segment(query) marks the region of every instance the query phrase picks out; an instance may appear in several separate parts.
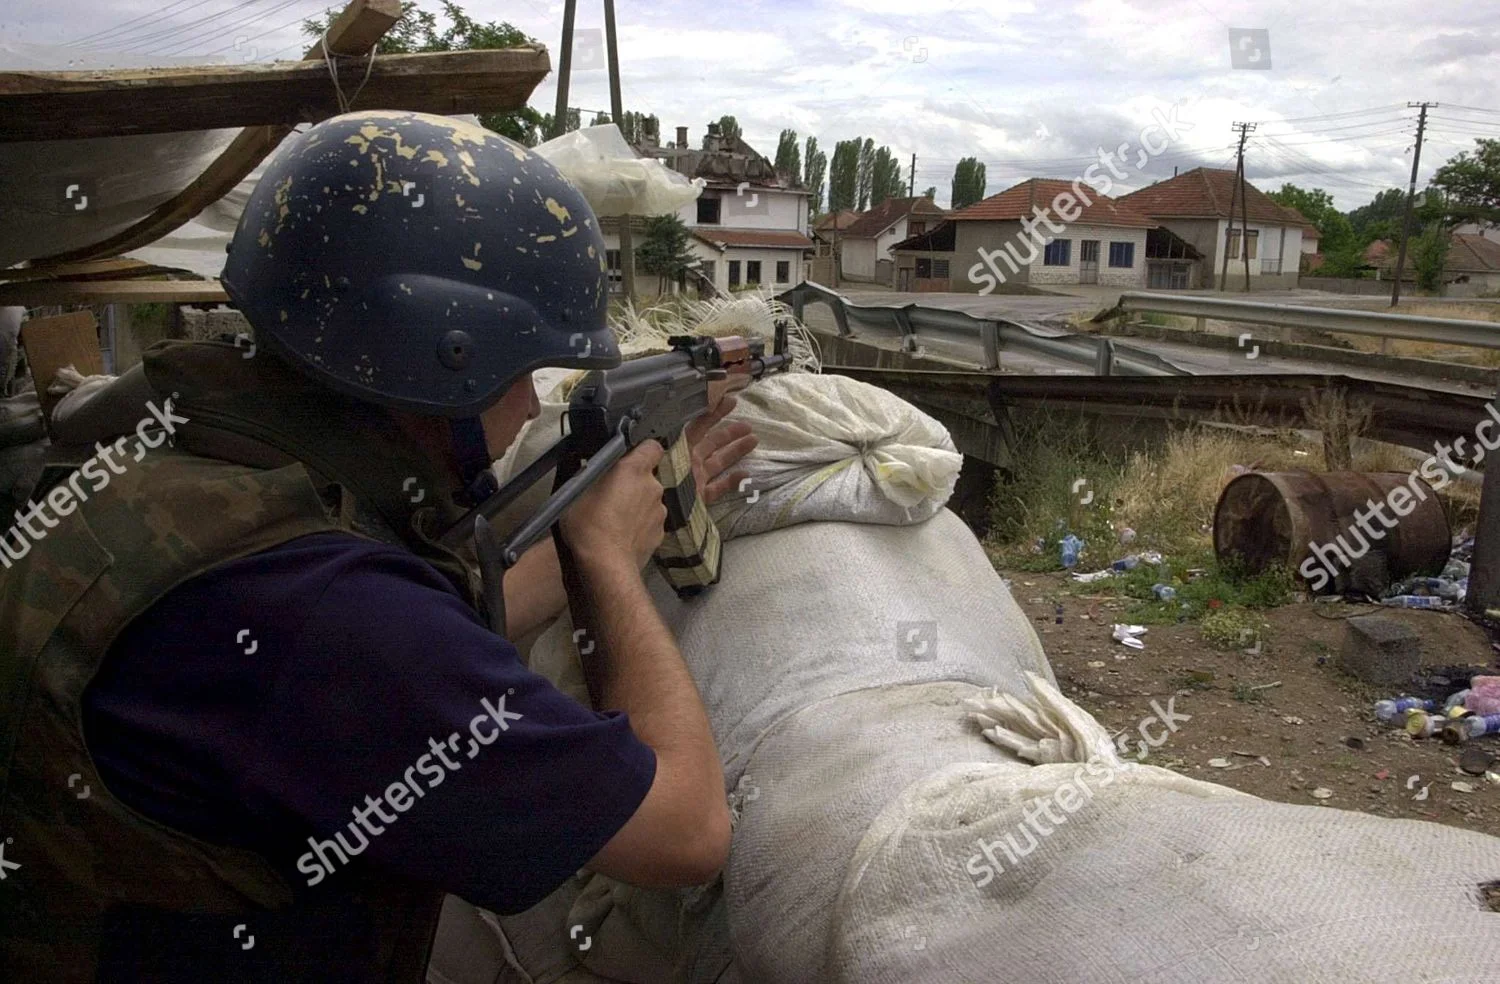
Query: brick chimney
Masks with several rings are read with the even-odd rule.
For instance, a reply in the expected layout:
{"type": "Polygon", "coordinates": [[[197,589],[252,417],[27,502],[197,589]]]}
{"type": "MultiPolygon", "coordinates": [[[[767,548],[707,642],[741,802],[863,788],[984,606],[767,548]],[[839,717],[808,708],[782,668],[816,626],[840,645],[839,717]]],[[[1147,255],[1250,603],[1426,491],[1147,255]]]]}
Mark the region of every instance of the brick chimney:
{"type": "Polygon", "coordinates": [[[688,149],[688,126],[678,126],[676,129],[676,147],[680,149],[688,149]]]}

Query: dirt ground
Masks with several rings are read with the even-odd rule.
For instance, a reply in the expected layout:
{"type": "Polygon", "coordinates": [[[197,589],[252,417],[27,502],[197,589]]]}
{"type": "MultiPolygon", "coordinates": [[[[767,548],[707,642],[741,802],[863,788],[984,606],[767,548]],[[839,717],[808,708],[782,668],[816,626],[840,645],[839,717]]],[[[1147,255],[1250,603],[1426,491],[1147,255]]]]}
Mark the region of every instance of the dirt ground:
{"type": "MultiPolygon", "coordinates": [[[[1417,740],[1374,719],[1373,701],[1395,695],[1364,684],[1337,668],[1349,617],[1379,610],[1413,627],[1422,640],[1424,666],[1496,667],[1496,653],[1485,630],[1452,613],[1378,609],[1372,605],[1301,603],[1264,611],[1260,654],[1217,649],[1204,640],[1196,623],[1150,626],[1143,650],[1128,649],[1110,637],[1128,601],[1088,593],[1062,574],[1001,571],[1040,638],[1063,692],[1112,729],[1136,730],[1156,699],[1162,706],[1175,694],[1174,713],[1192,716],[1144,761],[1274,800],[1356,810],[1384,816],[1435,821],[1500,836],[1500,780],[1465,774],[1457,766],[1463,746],[1449,746],[1434,738],[1417,740]],[[1454,782],[1471,785],[1473,793],[1454,789],[1454,782]],[[1057,605],[1063,608],[1063,624],[1056,624],[1057,605]]],[[[1486,737],[1474,742],[1500,757],[1500,737],[1486,737]]]]}

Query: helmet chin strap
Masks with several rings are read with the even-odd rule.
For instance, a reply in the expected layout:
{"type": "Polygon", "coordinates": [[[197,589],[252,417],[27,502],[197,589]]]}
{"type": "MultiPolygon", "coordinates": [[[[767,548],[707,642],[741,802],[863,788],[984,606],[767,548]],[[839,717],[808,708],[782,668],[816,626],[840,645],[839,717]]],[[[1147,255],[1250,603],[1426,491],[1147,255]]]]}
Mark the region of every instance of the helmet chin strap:
{"type": "Polygon", "coordinates": [[[450,426],[454,455],[459,466],[461,479],[469,506],[482,502],[498,490],[498,484],[490,468],[491,461],[481,419],[477,416],[452,420],[450,426]]]}

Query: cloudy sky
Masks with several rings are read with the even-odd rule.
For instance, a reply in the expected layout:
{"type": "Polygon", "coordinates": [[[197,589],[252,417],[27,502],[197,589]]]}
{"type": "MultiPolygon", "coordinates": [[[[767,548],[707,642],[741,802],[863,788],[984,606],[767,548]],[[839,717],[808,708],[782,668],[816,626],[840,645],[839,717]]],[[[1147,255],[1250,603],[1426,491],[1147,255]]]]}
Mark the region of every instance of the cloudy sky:
{"type": "MultiPolygon", "coordinates": [[[[1478,136],[1500,137],[1500,5],[1470,0],[1348,0],[1334,5],[1295,0],[1061,0],[733,0],[727,3],[617,0],[625,108],[657,114],[666,136],[686,124],[696,146],[708,121],[733,113],[753,146],[771,156],[781,128],[816,136],[830,155],[835,140],[861,136],[889,146],[905,164],[917,154],[916,189],[934,185],[945,203],[957,159],[974,154],[987,163],[990,194],[1032,175],[1077,178],[1102,149],[1131,143],[1113,194],[1198,165],[1233,167],[1234,121],[1256,121],[1246,154],[1249,179],[1268,190],[1285,181],[1326,188],[1346,211],[1407,180],[1417,112],[1407,101],[1437,101],[1422,159],[1422,179],[1478,136]],[[1163,150],[1160,130],[1147,139],[1156,152],[1138,170],[1142,129],[1174,107],[1185,128],[1163,150]]],[[[218,59],[294,57],[303,45],[296,19],[326,8],[322,0],[9,0],[0,18],[0,41],[120,48],[154,57],[212,55],[218,59]]],[[[582,0],[577,21],[579,57],[570,102],[589,110],[609,107],[601,54],[602,0],[582,0]]],[[[507,20],[555,51],[560,35],[563,3],[550,0],[469,0],[461,5],[477,20],[507,20]]],[[[537,89],[532,105],[549,111],[556,95],[550,78],[537,89]]]]}

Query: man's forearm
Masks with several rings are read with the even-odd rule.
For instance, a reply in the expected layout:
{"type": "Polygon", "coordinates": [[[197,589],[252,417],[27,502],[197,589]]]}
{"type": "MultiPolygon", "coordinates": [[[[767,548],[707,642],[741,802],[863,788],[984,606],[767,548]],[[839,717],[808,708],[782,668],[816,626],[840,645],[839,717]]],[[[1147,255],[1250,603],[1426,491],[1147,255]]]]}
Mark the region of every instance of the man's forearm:
{"type": "Polygon", "coordinates": [[[604,658],[588,669],[598,682],[601,708],[625,710],[638,737],[655,750],[694,772],[698,781],[715,790],[722,789],[722,773],[703,704],[669,629],[662,620],[637,570],[625,563],[580,559],[580,574],[590,596],[600,644],[584,661],[604,658]]]}
{"type": "Polygon", "coordinates": [[[546,537],[523,554],[516,565],[507,572],[503,583],[507,618],[506,634],[512,639],[519,639],[559,614],[567,604],[555,543],[551,537],[546,537]]]}

